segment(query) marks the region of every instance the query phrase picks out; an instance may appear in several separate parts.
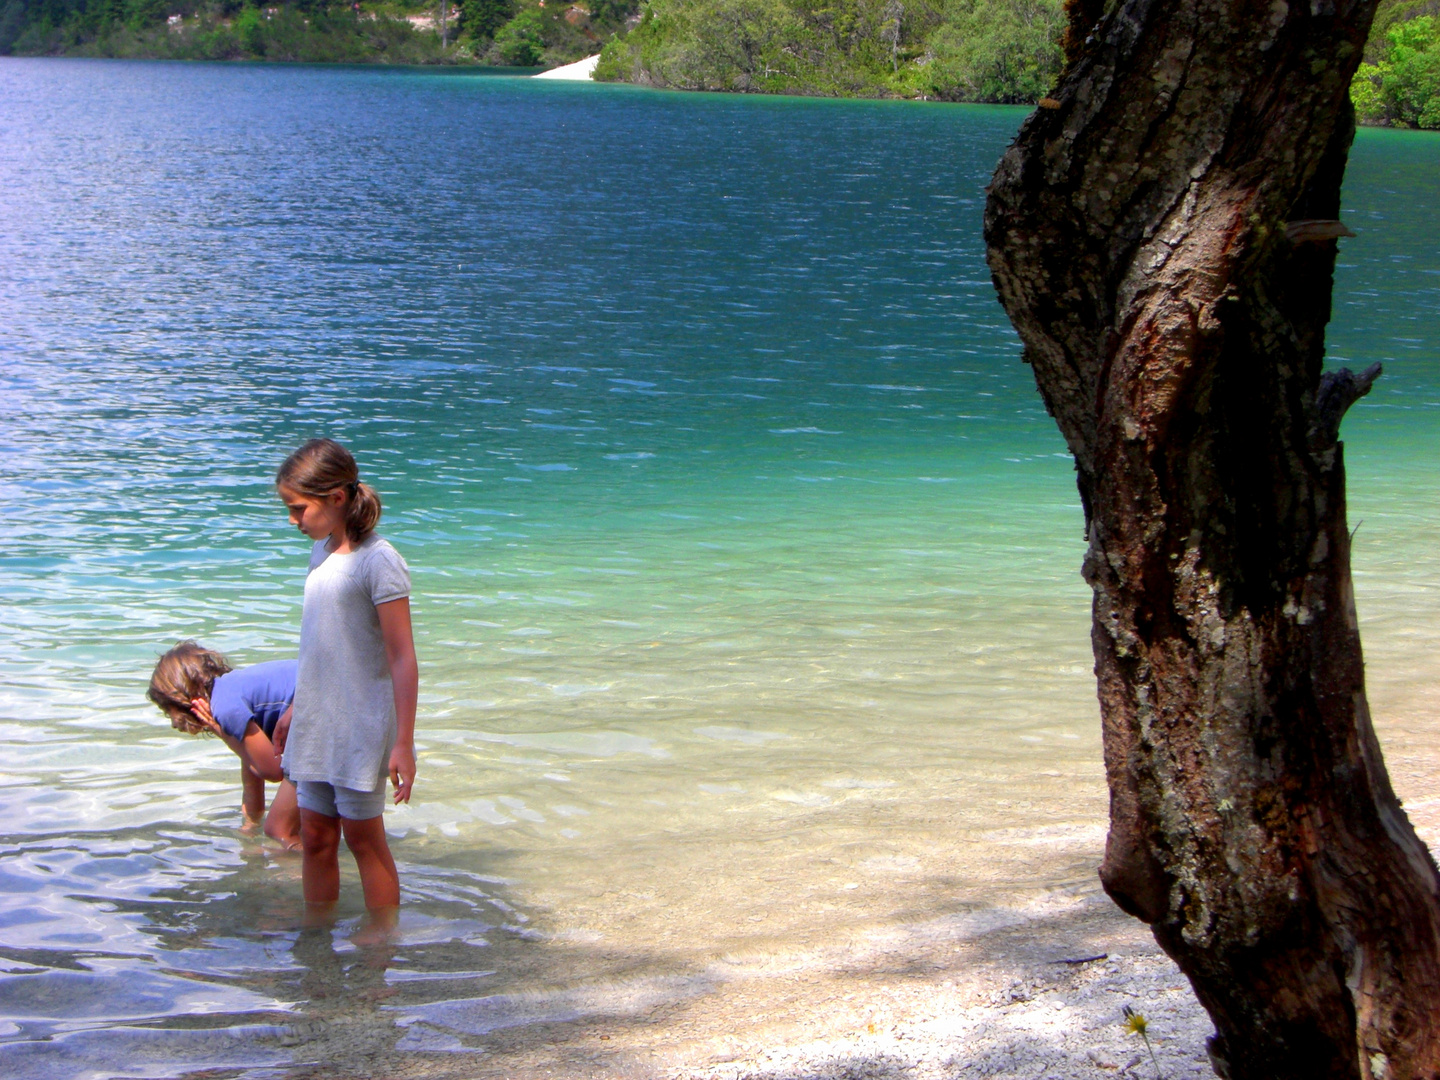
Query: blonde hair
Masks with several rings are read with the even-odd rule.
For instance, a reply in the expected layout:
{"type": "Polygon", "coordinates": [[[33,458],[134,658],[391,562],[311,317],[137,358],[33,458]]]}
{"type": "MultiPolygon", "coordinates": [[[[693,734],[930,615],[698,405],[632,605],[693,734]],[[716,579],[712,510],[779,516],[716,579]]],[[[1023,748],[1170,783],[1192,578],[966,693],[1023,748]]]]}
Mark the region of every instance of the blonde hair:
{"type": "Polygon", "coordinates": [[[346,501],[344,523],[349,540],[356,543],[362,542],[373,531],[381,516],[382,508],[378,493],[369,485],[358,480],[358,467],[353,456],[343,446],[331,439],[322,438],[308,441],[287,457],[277,471],[275,481],[309,497],[323,498],[338,490],[346,492],[346,501]]]}
{"type": "Polygon", "coordinates": [[[208,730],[192,712],[191,703],[194,698],[210,699],[215,679],[233,670],[223,654],[204,648],[191,639],[181,642],[160,657],[153,672],[146,697],[170,717],[173,728],[187,734],[197,734],[208,730]]]}

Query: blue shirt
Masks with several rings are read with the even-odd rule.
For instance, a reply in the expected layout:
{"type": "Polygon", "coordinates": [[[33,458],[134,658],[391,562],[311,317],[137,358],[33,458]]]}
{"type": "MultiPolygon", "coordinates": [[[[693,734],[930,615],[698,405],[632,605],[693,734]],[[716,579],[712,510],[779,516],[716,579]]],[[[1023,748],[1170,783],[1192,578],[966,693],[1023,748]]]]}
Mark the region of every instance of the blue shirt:
{"type": "Polygon", "coordinates": [[[213,684],[210,702],[211,712],[223,731],[235,738],[243,739],[249,722],[255,722],[267,737],[271,737],[277,722],[294,700],[298,665],[297,660],[278,660],[258,664],[230,672],[217,678],[213,684]]]}

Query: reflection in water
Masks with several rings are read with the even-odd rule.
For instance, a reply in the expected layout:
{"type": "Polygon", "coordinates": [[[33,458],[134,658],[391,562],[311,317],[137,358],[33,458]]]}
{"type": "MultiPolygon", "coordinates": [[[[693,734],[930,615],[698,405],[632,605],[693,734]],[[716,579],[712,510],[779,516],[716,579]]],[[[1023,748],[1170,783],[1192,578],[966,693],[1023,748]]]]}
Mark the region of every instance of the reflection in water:
{"type": "Polygon", "coordinates": [[[319,1060],[360,1064],[380,1061],[402,1036],[416,1038],[382,1009],[422,1010],[480,984],[527,933],[510,905],[492,895],[496,884],[456,872],[404,865],[410,900],[396,923],[376,926],[368,915],[343,915],[309,926],[298,892],[298,859],[222,831],[144,838],[120,834],[95,845],[36,838],[5,846],[0,862],[3,902],[4,977],[0,979],[0,1008],[10,1040],[0,1045],[0,1072],[33,1078],[90,1075],[165,1076],[184,1068],[249,1068],[319,1060]]]}
{"type": "MultiPolygon", "coordinates": [[[[784,969],[855,941],[939,925],[937,941],[1009,924],[1091,893],[1105,810],[1072,469],[993,296],[978,237],[984,182],[1020,117],[1019,110],[720,97],[392,71],[3,60],[0,72],[0,293],[8,302],[0,352],[0,426],[0,1076],[173,1076],[206,1068],[246,1075],[390,1075],[397,1060],[472,1077],[482,1054],[603,1016],[639,1026],[715,1001],[739,969],[784,969]],[[405,905],[389,935],[343,905],[330,926],[304,926],[296,859],[240,834],[234,759],[213,741],[177,737],[142,697],[156,653],[191,635],[245,663],[294,654],[306,545],[287,529],[268,480],[286,450],[320,432],[348,441],[387,502],[382,530],[411,562],[423,683],[415,803],[387,814],[405,905]]],[[[1354,365],[1384,359],[1387,377],[1346,421],[1360,603],[1378,717],[1418,745],[1436,636],[1437,398],[1436,142],[1362,132],[1346,200],[1360,237],[1344,246],[1335,351],[1354,365]]]]}

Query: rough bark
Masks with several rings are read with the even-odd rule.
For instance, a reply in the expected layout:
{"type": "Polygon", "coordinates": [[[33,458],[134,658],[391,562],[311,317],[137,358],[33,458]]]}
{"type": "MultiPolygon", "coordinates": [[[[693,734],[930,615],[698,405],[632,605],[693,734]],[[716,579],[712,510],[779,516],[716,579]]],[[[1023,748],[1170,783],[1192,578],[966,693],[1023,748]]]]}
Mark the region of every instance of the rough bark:
{"type": "Polygon", "coordinates": [[[1210,1051],[1219,1075],[1257,1080],[1440,1077],[1440,873],[1394,797],[1368,713],[1350,571],[1340,419],[1380,372],[1322,374],[1343,173],[1354,128],[1347,90],[1367,35],[1375,0],[1128,0],[1106,14],[1097,0],[1072,0],[1067,71],[998,166],[985,223],[991,268],[1046,403],[1074,454],[1090,543],[1082,571],[1093,589],[1093,636],[1111,801],[1111,827],[1100,877],[1117,904],[1150,924],[1158,941],[1187,974],[1217,1027],[1210,1051]]]}

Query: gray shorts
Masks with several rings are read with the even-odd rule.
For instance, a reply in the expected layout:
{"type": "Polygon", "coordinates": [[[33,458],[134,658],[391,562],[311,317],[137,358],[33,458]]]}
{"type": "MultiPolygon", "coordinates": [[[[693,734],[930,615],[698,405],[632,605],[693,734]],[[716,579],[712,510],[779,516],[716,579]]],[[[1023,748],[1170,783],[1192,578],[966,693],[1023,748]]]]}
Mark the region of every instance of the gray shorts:
{"type": "Polygon", "coordinates": [[[298,804],[301,808],[329,817],[360,821],[382,816],[384,810],[387,780],[383,777],[374,791],[364,791],[333,785],[327,782],[301,780],[296,783],[298,804]]]}

